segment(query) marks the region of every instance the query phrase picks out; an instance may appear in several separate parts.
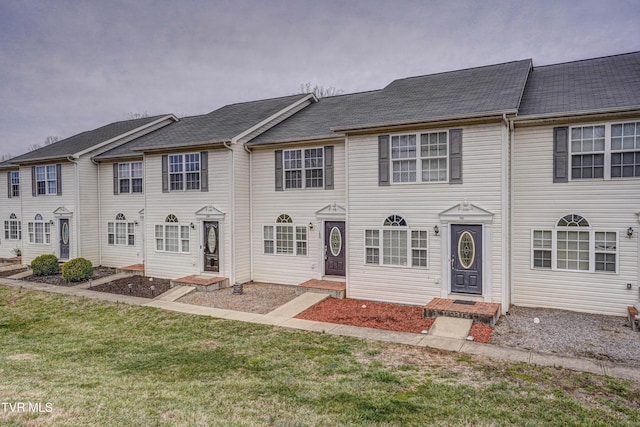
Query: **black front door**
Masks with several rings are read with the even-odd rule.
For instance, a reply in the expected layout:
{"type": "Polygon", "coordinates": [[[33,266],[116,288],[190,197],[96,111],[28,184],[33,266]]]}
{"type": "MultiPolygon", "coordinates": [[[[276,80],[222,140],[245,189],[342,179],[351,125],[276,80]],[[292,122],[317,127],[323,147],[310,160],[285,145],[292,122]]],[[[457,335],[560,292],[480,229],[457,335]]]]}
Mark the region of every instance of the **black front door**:
{"type": "Polygon", "coordinates": [[[324,227],[325,245],[324,243],[325,261],[325,275],[340,276],[345,276],[346,272],[345,253],[345,225],[344,221],[326,221],[324,227]]]}
{"type": "Polygon", "coordinates": [[[69,219],[59,219],[59,235],[60,255],[60,259],[69,259],[70,252],[69,247],[70,249],[70,240],[69,219]]]}
{"type": "Polygon", "coordinates": [[[203,238],[204,256],[204,271],[219,272],[219,224],[216,220],[211,222],[203,222],[203,226],[204,234],[203,238]]]}
{"type": "Polygon", "coordinates": [[[482,295],[482,225],[451,225],[451,267],[452,271],[451,280],[451,292],[474,294],[482,295]]]}

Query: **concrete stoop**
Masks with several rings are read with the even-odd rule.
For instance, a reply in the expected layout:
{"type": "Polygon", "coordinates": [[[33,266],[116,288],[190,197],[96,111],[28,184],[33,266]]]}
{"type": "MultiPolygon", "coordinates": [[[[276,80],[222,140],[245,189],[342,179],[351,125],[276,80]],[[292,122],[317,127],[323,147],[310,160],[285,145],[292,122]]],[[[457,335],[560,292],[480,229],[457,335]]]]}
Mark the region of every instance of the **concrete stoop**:
{"type": "Polygon", "coordinates": [[[436,318],[440,316],[453,317],[465,319],[470,319],[477,323],[494,326],[499,318],[501,310],[501,305],[497,303],[480,302],[457,299],[434,298],[428,304],[423,307],[423,318],[436,318]]]}
{"type": "Polygon", "coordinates": [[[296,286],[296,295],[301,295],[308,292],[323,294],[327,294],[338,299],[346,299],[346,282],[314,279],[311,279],[296,286]]]}
{"type": "Polygon", "coordinates": [[[229,279],[225,277],[217,277],[205,275],[192,275],[190,276],[170,280],[170,285],[172,288],[176,286],[190,286],[201,292],[213,291],[229,287],[229,279]]]}

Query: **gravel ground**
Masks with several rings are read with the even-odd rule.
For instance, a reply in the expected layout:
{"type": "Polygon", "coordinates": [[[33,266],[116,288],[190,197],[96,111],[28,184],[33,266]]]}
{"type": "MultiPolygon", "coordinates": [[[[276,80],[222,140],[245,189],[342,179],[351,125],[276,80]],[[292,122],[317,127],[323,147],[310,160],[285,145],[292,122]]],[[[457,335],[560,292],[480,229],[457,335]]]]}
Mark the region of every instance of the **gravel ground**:
{"type": "Polygon", "coordinates": [[[201,292],[195,291],[177,300],[184,303],[253,313],[262,314],[266,314],[284,304],[292,300],[296,297],[295,292],[295,287],[291,286],[260,283],[244,284],[242,295],[232,295],[233,288],[231,287],[209,292],[201,292]]]}
{"type": "Polygon", "coordinates": [[[615,362],[621,362],[640,367],[640,332],[633,332],[626,317],[609,316],[551,309],[517,307],[510,308],[510,315],[501,317],[494,330],[491,343],[499,345],[560,355],[584,357],[615,362]],[[539,324],[534,322],[535,317],[539,319],[539,324]]]}

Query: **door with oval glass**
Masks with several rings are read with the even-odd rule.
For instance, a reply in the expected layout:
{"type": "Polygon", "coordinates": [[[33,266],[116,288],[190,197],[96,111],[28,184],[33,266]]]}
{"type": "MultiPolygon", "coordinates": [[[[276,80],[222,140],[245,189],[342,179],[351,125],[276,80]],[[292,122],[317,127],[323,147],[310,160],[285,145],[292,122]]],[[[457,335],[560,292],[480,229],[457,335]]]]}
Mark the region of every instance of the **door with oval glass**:
{"type": "Polygon", "coordinates": [[[203,223],[203,230],[204,234],[203,238],[204,266],[204,271],[219,272],[219,229],[219,225],[218,221],[207,221],[203,223]]]}
{"type": "Polygon", "coordinates": [[[324,242],[325,265],[324,274],[334,276],[345,276],[346,271],[345,260],[345,225],[344,221],[326,221],[324,227],[324,242]]]}
{"type": "Polygon", "coordinates": [[[70,241],[69,222],[68,218],[60,219],[59,220],[59,234],[60,254],[59,258],[64,260],[68,260],[70,255],[70,241]]]}
{"type": "Polygon", "coordinates": [[[463,225],[453,224],[451,228],[451,292],[474,294],[482,295],[482,225],[463,225]]]}

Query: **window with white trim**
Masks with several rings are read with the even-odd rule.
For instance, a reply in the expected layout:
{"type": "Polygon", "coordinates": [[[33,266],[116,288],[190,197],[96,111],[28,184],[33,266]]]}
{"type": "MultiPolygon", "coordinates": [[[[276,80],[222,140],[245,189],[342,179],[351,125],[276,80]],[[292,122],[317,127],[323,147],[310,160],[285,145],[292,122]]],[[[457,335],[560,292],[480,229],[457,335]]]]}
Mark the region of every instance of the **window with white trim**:
{"type": "Polygon", "coordinates": [[[286,214],[282,214],[276,220],[275,225],[265,225],[263,228],[263,248],[265,254],[298,255],[302,256],[307,255],[308,233],[307,226],[296,226],[292,218],[286,214]]]}
{"type": "Polygon", "coordinates": [[[130,162],[128,163],[118,163],[118,193],[143,193],[143,175],[142,162],[130,162]]]}
{"type": "Polygon", "coordinates": [[[108,245],[122,245],[135,246],[135,222],[127,222],[126,218],[123,213],[118,213],[115,218],[115,221],[109,222],[107,224],[108,228],[107,232],[108,236],[108,245]]]}
{"type": "Polygon", "coordinates": [[[391,135],[391,156],[392,182],[397,183],[424,182],[446,182],[448,178],[448,132],[440,131],[415,134],[391,135]]]}
{"type": "Polygon", "coordinates": [[[640,122],[622,122],[617,123],[581,126],[570,127],[570,139],[569,143],[571,175],[571,180],[594,179],[606,179],[640,177],[640,122]]]}
{"type": "Polygon", "coordinates": [[[155,225],[156,252],[164,252],[189,253],[190,232],[189,225],[180,224],[178,219],[174,214],[170,214],[166,218],[164,223],[155,225]]]}
{"type": "Polygon", "coordinates": [[[428,230],[411,229],[404,218],[398,215],[391,215],[384,220],[381,229],[366,229],[364,238],[365,242],[365,264],[399,266],[422,268],[428,268],[428,230]]]}
{"type": "Polygon", "coordinates": [[[51,226],[50,222],[45,222],[41,214],[35,214],[34,221],[28,222],[28,226],[29,244],[51,244],[51,226]]]}
{"type": "Polygon", "coordinates": [[[200,152],[195,153],[168,155],[169,187],[171,191],[186,190],[200,190],[201,170],[201,163],[200,152]]]}
{"type": "Polygon", "coordinates": [[[324,147],[315,148],[288,150],[283,150],[284,189],[307,188],[323,188],[324,184],[324,147]]]}
{"type": "Polygon", "coordinates": [[[57,195],[58,191],[57,186],[57,169],[56,165],[49,165],[45,166],[35,166],[36,195],[57,195]]]}
{"type": "Polygon", "coordinates": [[[533,269],[547,269],[592,272],[603,272],[616,273],[618,269],[618,233],[614,231],[600,230],[593,229],[590,223],[582,216],[575,214],[571,214],[563,217],[556,223],[556,227],[552,230],[532,230],[532,259],[531,264],[533,269]]]}
{"type": "Polygon", "coordinates": [[[9,173],[10,181],[10,193],[11,197],[19,197],[20,195],[20,178],[19,171],[12,171],[9,173]]]}
{"type": "Polygon", "coordinates": [[[6,240],[22,240],[21,231],[21,221],[18,220],[16,214],[11,213],[9,219],[4,221],[4,234],[6,240]]]}

